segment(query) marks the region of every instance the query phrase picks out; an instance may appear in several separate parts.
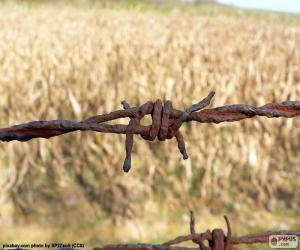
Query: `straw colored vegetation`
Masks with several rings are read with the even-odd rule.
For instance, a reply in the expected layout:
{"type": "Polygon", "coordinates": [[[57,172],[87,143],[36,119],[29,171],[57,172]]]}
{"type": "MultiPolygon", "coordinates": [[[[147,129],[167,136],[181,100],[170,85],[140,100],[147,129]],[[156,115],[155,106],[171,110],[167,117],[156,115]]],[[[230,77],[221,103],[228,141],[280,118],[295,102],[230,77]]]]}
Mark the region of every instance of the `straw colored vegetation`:
{"type": "MultiPolygon", "coordinates": [[[[125,155],[125,137],[121,135],[76,132],[48,140],[40,139],[24,143],[14,142],[0,144],[1,222],[7,228],[1,227],[1,234],[9,240],[15,239],[14,232],[20,231],[18,238],[25,240],[67,241],[74,240],[96,245],[104,242],[142,240],[167,239],[180,233],[187,233],[188,223],[184,214],[191,208],[195,210],[202,228],[224,226],[221,215],[226,212],[229,216],[239,215],[232,222],[237,233],[248,233],[252,228],[275,229],[296,228],[300,223],[299,209],[300,205],[300,119],[281,119],[255,118],[239,122],[218,124],[185,124],[182,129],[190,159],[182,161],[175,140],[163,142],[148,142],[136,137],[133,152],[132,169],[129,174],[123,174],[122,165],[125,155]],[[33,234],[29,237],[29,224],[33,234]],[[271,212],[276,218],[270,217],[271,212]]],[[[132,106],[159,98],[172,100],[175,108],[183,109],[207,95],[210,90],[216,90],[216,95],[212,106],[240,103],[259,105],[275,101],[300,100],[300,24],[260,19],[256,20],[250,16],[237,17],[230,15],[199,16],[159,15],[134,11],[68,7],[40,7],[32,9],[23,6],[6,4],[0,6],[0,120],[3,127],[32,120],[53,119],[69,119],[80,120],[95,114],[100,114],[121,108],[121,100],[127,100],[132,106]]],[[[124,125],[129,120],[119,119],[124,125]]]]}

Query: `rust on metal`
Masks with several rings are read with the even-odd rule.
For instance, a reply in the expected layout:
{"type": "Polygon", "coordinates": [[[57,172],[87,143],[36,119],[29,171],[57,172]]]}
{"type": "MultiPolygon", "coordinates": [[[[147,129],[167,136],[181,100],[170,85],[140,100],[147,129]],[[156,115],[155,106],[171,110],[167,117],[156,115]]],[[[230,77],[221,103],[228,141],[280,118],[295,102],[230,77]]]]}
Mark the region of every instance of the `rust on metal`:
{"type": "Polygon", "coordinates": [[[136,244],[120,244],[108,245],[101,247],[93,249],[94,250],[161,250],[217,250],[238,250],[234,245],[249,244],[265,244],[269,242],[269,237],[272,235],[289,235],[300,236],[300,231],[294,231],[288,230],[268,232],[253,234],[248,235],[240,237],[232,237],[231,235],[232,233],[230,223],[228,217],[224,216],[226,221],[227,229],[227,236],[222,229],[213,229],[212,231],[208,230],[203,233],[195,233],[195,220],[193,212],[191,210],[190,217],[190,234],[185,236],[180,236],[174,239],[164,243],[155,245],[153,244],[144,244],[140,243],[136,244]],[[199,246],[195,248],[191,247],[178,246],[178,245],[188,241],[191,241],[199,246]]]}
{"type": "Polygon", "coordinates": [[[35,121],[6,128],[0,129],[0,141],[10,141],[14,140],[23,141],[27,141],[34,138],[49,138],[78,130],[85,131],[92,131],[108,133],[126,134],[126,157],[123,166],[123,171],[128,172],[131,167],[131,153],[133,146],[133,137],[136,133],[146,140],[153,141],[156,137],[161,141],[175,137],[178,144],[178,148],[184,159],[188,158],[183,137],[179,130],[182,124],[186,122],[195,121],[202,123],[216,123],[237,121],[256,116],[265,116],[270,118],[277,117],[284,117],[288,118],[293,117],[300,116],[300,101],[289,101],[278,103],[270,103],[260,107],[243,104],[230,105],[209,109],[205,109],[210,103],[215,93],[213,90],[207,97],[183,111],[172,108],[172,102],[168,100],[163,103],[159,98],[156,102],[149,101],[139,107],[132,107],[125,101],[122,102],[123,106],[123,110],[119,110],[106,114],[94,116],[82,121],[61,120],[35,121]],[[129,117],[130,121],[128,125],[118,124],[113,125],[105,123],[109,121],[125,117],[129,117]],[[140,121],[146,115],[151,115],[152,119],[152,124],[148,126],[141,125],[140,121]]]}

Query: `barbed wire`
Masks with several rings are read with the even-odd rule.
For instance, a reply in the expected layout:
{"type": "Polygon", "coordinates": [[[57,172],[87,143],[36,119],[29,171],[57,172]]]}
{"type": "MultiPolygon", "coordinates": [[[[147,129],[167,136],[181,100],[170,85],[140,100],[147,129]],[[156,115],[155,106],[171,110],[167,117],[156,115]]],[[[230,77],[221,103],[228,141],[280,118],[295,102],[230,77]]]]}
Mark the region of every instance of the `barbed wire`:
{"type": "Polygon", "coordinates": [[[123,109],[111,112],[107,114],[99,115],[94,116],[80,122],[69,120],[34,121],[22,124],[0,129],[0,141],[10,141],[14,140],[21,141],[27,141],[34,138],[49,138],[78,130],[83,131],[91,131],[107,133],[126,134],[126,157],[123,166],[123,171],[128,172],[131,167],[131,153],[133,146],[133,134],[139,134],[144,140],[153,141],[156,137],[161,141],[175,137],[178,144],[178,148],[184,159],[188,158],[183,137],[179,130],[182,124],[186,122],[195,121],[202,123],[216,123],[237,121],[256,116],[265,116],[269,118],[282,117],[290,118],[295,117],[300,115],[300,101],[289,101],[278,103],[269,103],[263,106],[259,107],[243,104],[238,104],[230,105],[209,109],[205,109],[210,103],[216,92],[212,91],[207,97],[183,111],[174,109],[170,100],[167,100],[163,102],[159,99],[154,102],[149,101],[138,107],[131,107],[126,101],[122,101],[123,109]],[[128,125],[118,124],[107,124],[106,122],[125,117],[131,118],[128,125]],[[150,114],[152,118],[152,124],[148,126],[143,126],[140,122],[143,117],[150,114]]]}
{"type": "Polygon", "coordinates": [[[224,216],[227,228],[227,234],[225,235],[223,230],[218,228],[201,233],[196,233],[195,228],[195,221],[194,214],[191,210],[190,215],[190,235],[180,236],[174,239],[159,245],[151,244],[144,244],[140,243],[134,244],[119,244],[107,245],[97,248],[92,249],[95,250],[238,250],[234,245],[249,244],[258,244],[269,243],[270,239],[269,238],[274,235],[279,235],[300,236],[300,230],[290,230],[272,231],[246,235],[241,237],[236,237],[232,236],[232,231],[231,227],[230,222],[227,216],[224,216]],[[175,246],[187,241],[191,241],[199,246],[195,248],[179,246],[175,246]]]}

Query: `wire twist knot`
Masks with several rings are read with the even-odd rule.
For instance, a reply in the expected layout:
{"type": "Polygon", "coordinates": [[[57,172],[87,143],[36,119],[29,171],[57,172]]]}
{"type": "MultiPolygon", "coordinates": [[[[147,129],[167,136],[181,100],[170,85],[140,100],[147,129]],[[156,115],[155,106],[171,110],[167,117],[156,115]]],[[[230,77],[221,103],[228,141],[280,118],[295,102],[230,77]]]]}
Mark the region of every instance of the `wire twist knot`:
{"type": "MultiPolygon", "coordinates": [[[[147,141],[153,141],[156,137],[161,141],[168,139],[176,138],[178,144],[178,148],[184,159],[188,159],[188,154],[187,154],[183,137],[179,130],[182,124],[188,120],[189,115],[193,112],[197,111],[204,108],[209,105],[211,100],[215,94],[213,90],[208,96],[199,102],[193,105],[187,109],[177,118],[171,118],[170,115],[173,109],[171,100],[164,101],[164,103],[158,98],[154,103],[151,101],[147,102],[139,107],[137,112],[130,119],[130,121],[126,129],[126,157],[124,161],[123,168],[125,172],[129,171],[131,167],[131,155],[133,144],[133,139],[134,131],[136,128],[141,126],[140,123],[141,120],[145,115],[150,113],[152,118],[152,123],[148,130],[140,136],[147,141]]],[[[130,106],[125,100],[121,102],[125,110],[130,110],[130,106]]]]}

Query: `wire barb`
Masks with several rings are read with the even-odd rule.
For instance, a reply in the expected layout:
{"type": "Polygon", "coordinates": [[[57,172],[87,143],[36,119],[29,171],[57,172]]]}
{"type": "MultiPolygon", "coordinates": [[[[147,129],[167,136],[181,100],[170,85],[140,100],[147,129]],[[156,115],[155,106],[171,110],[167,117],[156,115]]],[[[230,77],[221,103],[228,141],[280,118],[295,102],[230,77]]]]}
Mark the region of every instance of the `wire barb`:
{"type": "Polygon", "coordinates": [[[232,235],[232,231],[231,227],[230,222],[227,216],[225,214],[224,218],[226,223],[227,229],[227,239],[229,240],[230,239],[232,235]]]}
{"type": "Polygon", "coordinates": [[[98,248],[92,250],[147,250],[151,249],[154,250],[219,250],[239,250],[233,246],[235,245],[242,244],[252,244],[261,243],[261,244],[269,242],[269,237],[273,235],[287,235],[300,236],[300,231],[292,231],[284,230],[286,231],[265,232],[238,237],[232,237],[231,234],[232,233],[230,223],[228,217],[224,216],[226,222],[227,230],[227,236],[225,236],[222,229],[213,229],[212,231],[208,230],[202,233],[195,233],[195,219],[193,211],[190,211],[190,235],[181,236],[169,241],[162,244],[144,244],[140,243],[136,244],[124,244],[108,245],[98,248]],[[182,246],[182,243],[187,241],[191,241],[200,247],[195,248],[187,247],[182,246]],[[204,245],[207,241],[208,246],[204,245]],[[179,247],[178,244],[181,244],[179,247]]]}
{"type": "Polygon", "coordinates": [[[193,234],[195,233],[195,219],[194,214],[192,210],[190,210],[190,233],[193,234]]]}
{"type": "Polygon", "coordinates": [[[210,103],[216,92],[211,91],[208,96],[199,102],[192,105],[184,111],[174,109],[170,100],[163,102],[159,99],[154,102],[149,101],[138,107],[131,107],[126,101],[122,101],[123,109],[111,112],[111,113],[94,116],[82,121],[61,120],[39,121],[35,121],[6,128],[0,129],[0,141],[10,141],[14,140],[23,141],[27,141],[34,138],[49,138],[78,130],[83,131],[92,131],[106,133],[126,134],[126,157],[124,161],[123,169],[126,173],[131,169],[131,156],[133,145],[134,134],[137,134],[146,140],[153,141],[156,137],[161,141],[175,137],[177,141],[178,148],[184,159],[188,158],[183,136],[179,130],[184,122],[196,121],[202,123],[210,123],[231,122],[253,117],[257,115],[271,118],[276,117],[284,117],[288,118],[300,116],[300,101],[289,101],[278,103],[270,103],[260,107],[255,107],[250,105],[242,104],[229,105],[210,109],[205,109],[210,103]],[[129,117],[130,121],[128,125],[118,124],[111,125],[106,122],[125,117],[129,117]],[[153,123],[149,126],[142,126],[140,122],[145,115],[151,115],[153,123]]]}

